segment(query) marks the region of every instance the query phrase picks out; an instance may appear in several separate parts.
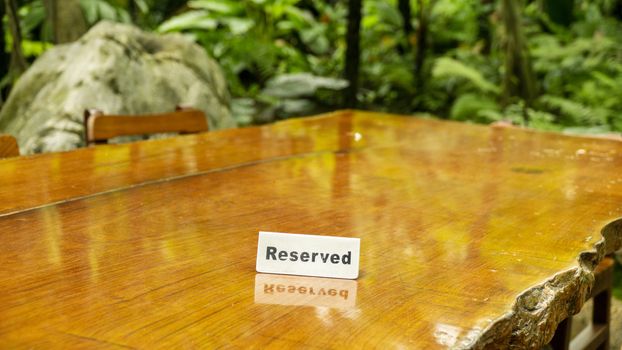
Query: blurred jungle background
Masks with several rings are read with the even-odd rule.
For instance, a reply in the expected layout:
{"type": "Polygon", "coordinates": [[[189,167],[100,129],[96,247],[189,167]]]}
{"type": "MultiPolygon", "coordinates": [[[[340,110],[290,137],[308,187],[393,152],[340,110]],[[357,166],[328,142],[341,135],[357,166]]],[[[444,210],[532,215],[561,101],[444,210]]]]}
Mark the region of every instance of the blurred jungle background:
{"type": "Polygon", "coordinates": [[[622,130],[622,0],[538,0],[534,1],[492,0],[467,1],[463,0],[242,0],[4,0],[0,61],[2,100],[6,99],[14,83],[36,58],[55,45],[77,39],[100,20],[131,23],[145,30],[160,33],[180,32],[199,44],[223,68],[232,98],[232,112],[239,125],[259,124],[293,116],[312,114],[345,106],[399,113],[427,113],[439,118],[486,123],[503,120],[540,129],[580,133],[610,133],[622,130]],[[348,24],[360,23],[360,29],[348,31],[348,24]]]}

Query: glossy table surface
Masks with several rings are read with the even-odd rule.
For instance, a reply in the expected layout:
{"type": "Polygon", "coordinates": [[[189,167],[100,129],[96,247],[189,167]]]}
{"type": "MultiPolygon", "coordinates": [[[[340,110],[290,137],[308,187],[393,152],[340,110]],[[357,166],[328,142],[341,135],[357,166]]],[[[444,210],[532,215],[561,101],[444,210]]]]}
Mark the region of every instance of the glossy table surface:
{"type": "Polygon", "coordinates": [[[536,348],[549,340],[558,322],[579,309],[592,283],[591,270],[603,255],[620,247],[622,204],[622,142],[362,112],[343,111],[311,118],[294,119],[263,127],[223,131],[121,145],[100,146],[69,152],[0,160],[0,348],[125,348],[308,347],[317,348],[372,347],[430,349],[437,348],[536,348]],[[270,231],[361,237],[361,268],[359,280],[353,281],[256,274],[257,232],[270,231]]]}

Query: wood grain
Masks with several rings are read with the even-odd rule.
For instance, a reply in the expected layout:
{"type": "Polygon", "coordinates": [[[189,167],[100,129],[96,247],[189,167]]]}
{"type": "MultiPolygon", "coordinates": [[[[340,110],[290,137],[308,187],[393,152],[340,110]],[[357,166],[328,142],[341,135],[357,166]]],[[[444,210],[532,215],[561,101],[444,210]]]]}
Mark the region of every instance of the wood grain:
{"type": "Polygon", "coordinates": [[[6,134],[0,134],[0,158],[15,157],[20,155],[18,145],[16,140],[13,136],[6,134]]]}
{"type": "Polygon", "coordinates": [[[340,122],[340,118],[331,118],[332,113],[325,117],[301,119],[285,123],[278,123],[270,127],[224,130],[201,134],[188,135],[162,140],[153,140],[115,145],[104,145],[71,151],[0,160],[0,214],[18,211],[150,182],[252,164],[276,158],[319,152],[332,152],[337,150],[336,134],[323,134],[325,129],[335,129],[340,122]],[[292,132],[292,128],[301,130],[292,132]]]}
{"type": "Polygon", "coordinates": [[[116,146],[103,146],[81,151],[0,161],[0,193],[6,214],[0,216],[0,346],[10,348],[147,348],[286,347],[347,348],[398,347],[418,349],[451,348],[537,348],[552,337],[556,324],[579,309],[593,281],[591,271],[604,254],[620,247],[622,232],[622,143],[618,142],[367,113],[345,111],[317,118],[293,120],[270,126],[116,146]],[[354,307],[332,307],[292,302],[286,305],[255,302],[256,276],[254,269],[258,230],[361,237],[361,275],[356,282],[354,307]],[[23,171],[39,171],[38,182],[23,171]]]}

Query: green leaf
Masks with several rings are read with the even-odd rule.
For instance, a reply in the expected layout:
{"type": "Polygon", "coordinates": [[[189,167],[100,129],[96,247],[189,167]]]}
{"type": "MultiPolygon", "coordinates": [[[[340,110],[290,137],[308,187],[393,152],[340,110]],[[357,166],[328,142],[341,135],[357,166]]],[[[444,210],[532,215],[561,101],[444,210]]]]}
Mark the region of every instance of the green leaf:
{"type": "Polygon", "coordinates": [[[499,117],[501,116],[498,112],[500,109],[496,101],[488,97],[474,94],[464,94],[455,101],[451,109],[450,115],[452,120],[458,120],[462,121],[471,120],[484,123],[488,123],[500,119],[499,117]]]}
{"type": "Polygon", "coordinates": [[[230,15],[234,14],[238,14],[242,11],[242,7],[237,2],[225,0],[196,0],[194,1],[189,1],[188,4],[189,7],[195,9],[200,9],[212,11],[217,13],[230,15]]]}
{"type": "Polygon", "coordinates": [[[556,131],[560,131],[560,126],[556,125],[555,122],[558,118],[554,115],[547,112],[536,110],[531,109],[527,109],[528,119],[528,126],[531,128],[535,128],[541,130],[556,131]]]}
{"type": "Polygon", "coordinates": [[[30,8],[25,15],[21,21],[21,25],[22,33],[27,36],[37,27],[45,21],[46,15],[45,9],[42,2],[36,2],[32,3],[30,8]]]}
{"type": "Polygon", "coordinates": [[[376,12],[379,16],[380,21],[383,23],[389,24],[394,27],[399,28],[402,24],[402,18],[396,6],[393,5],[386,1],[378,1],[374,3],[376,12]]]}
{"type": "Polygon", "coordinates": [[[490,82],[477,70],[468,66],[457,60],[447,57],[442,57],[436,60],[432,73],[434,78],[450,78],[455,77],[465,79],[483,92],[492,93],[496,95],[500,94],[500,88],[490,82]]]}
{"type": "Polygon", "coordinates": [[[254,20],[250,19],[232,17],[230,18],[223,18],[221,21],[227,25],[232,34],[237,35],[243,34],[249,31],[255,24],[254,20]]]}
{"type": "Polygon", "coordinates": [[[306,45],[310,47],[313,52],[317,54],[323,54],[327,52],[330,48],[330,44],[327,39],[325,33],[325,27],[318,25],[310,28],[301,30],[300,32],[300,36],[302,40],[306,45]]]}
{"type": "Polygon", "coordinates": [[[603,84],[610,88],[619,89],[622,87],[622,83],[618,80],[615,79],[600,72],[596,71],[595,71],[591,73],[592,77],[594,78],[603,84]]]}
{"type": "Polygon", "coordinates": [[[280,107],[284,114],[289,116],[296,115],[300,116],[305,115],[312,113],[316,107],[316,105],[314,102],[307,99],[290,99],[282,101],[280,107]]]}
{"type": "Polygon", "coordinates": [[[249,98],[235,98],[231,100],[231,107],[232,113],[234,117],[240,126],[244,126],[249,125],[253,122],[253,115],[257,114],[257,109],[255,105],[255,101],[249,98]]]}
{"type": "Polygon", "coordinates": [[[261,93],[271,96],[283,98],[292,98],[306,96],[311,96],[319,89],[342,90],[349,84],[345,80],[339,79],[320,77],[307,73],[298,73],[294,74],[285,74],[277,76],[269,80],[266,87],[261,93]]]}
{"type": "Polygon", "coordinates": [[[80,4],[84,14],[85,18],[88,23],[94,23],[97,21],[98,17],[98,5],[96,1],[86,0],[80,0],[80,4]]]}
{"type": "Polygon", "coordinates": [[[175,32],[194,29],[212,30],[218,26],[218,22],[214,19],[210,18],[208,12],[201,10],[197,10],[184,13],[178,16],[176,16],[166,21],[159,26],[157,30],[159,32],[175,32]]]}
{"type": "Polygon", "coordinates": [[[116,7],[104,0],[80,0],[80,5],[83,11],[86,20],[89,24],[93,24],[100,20],[107,20],[119,22],[130,23],[130,18],[129,13],[124,9],[120,7],[116,7]]]}
{"type": "Polygon", "coordinates": [[[607,113],[597,106],[591,107],[575,101],[561,97],[550,95],[544,95],[539,98],[539,102],[550,109],[557,110],[560,114],[569,118],[571,123],[587,126],[590,125],[602,125],[607,123],[607,113]]]}
{"type": "Polygon", "coordinates": [[[148,13],[149,9],[149,7],[146,1],[144,0],[133,0],[136,5],[142,14],[143,13],[148,13]]]}
{"type": "Polygon", "coordinates": [[[37,57],[39,56],[53,45],[45,42],[38,41],[22,40],[22,47],[24,56],[29,57],[37,57]]]}

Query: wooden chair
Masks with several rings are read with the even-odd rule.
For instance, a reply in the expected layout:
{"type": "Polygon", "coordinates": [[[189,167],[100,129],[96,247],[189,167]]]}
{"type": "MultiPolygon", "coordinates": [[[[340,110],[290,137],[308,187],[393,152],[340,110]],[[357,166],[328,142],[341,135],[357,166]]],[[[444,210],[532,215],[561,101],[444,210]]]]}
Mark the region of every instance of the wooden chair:
{"type": "Polygon", "coordinates": [[[14,157],[20,155],[18,145],[16,140],[13,136],[6,134],[0,134],[0,158],[14,157]]]}
{"type": "Polygon", "coordinates": [[[552,340],[549,345],[555,350],[560,350],[575,349],[579,350],[588,349],[599,349],[608,350],[610,347],[609,340],[611,316],[610,315],[612,291],[614,262],[613,257],[605,257],[594,270],[595,280],[594,285],[589,298],[593,298],[593,303],[592,324],[583,330],[573,339],[571,339],[572,315],[560,323],[552,340]]]}
{"type": "Polygon", "coordinates": [[[85,140],[88,145],[107,143],[109,139],[120,136],[143,135],[159,133],[165,133],[176,132],[182,134],[186,134],[204,132],[209,130],[206,117],[202,111],[195,109],[178,107],[175,112],[149,115],[107,115],[100,111],[96,110],[86,110],[84,114],[85,140]]]}

